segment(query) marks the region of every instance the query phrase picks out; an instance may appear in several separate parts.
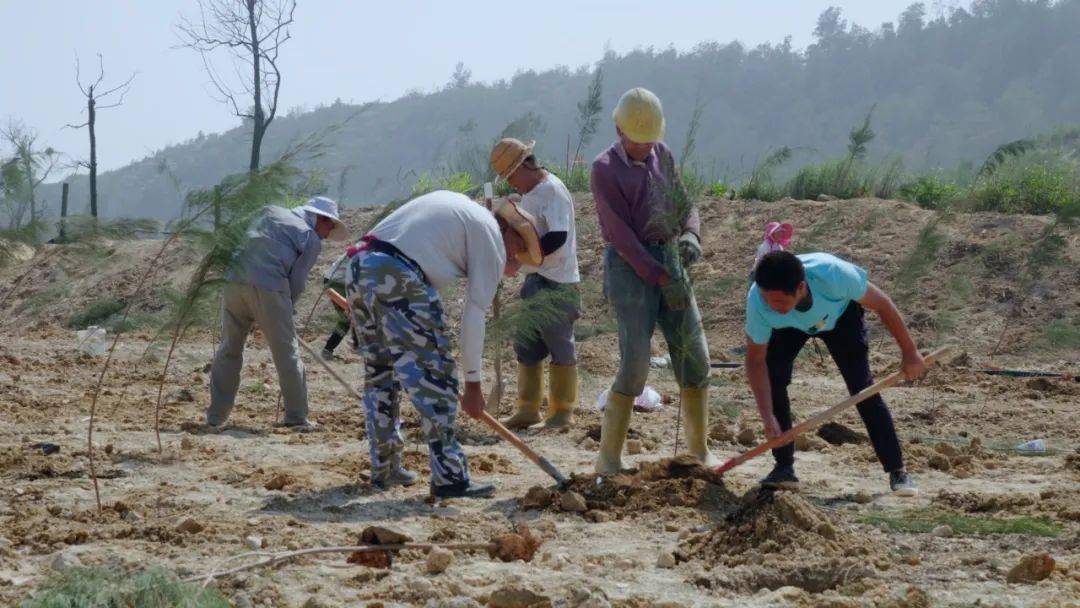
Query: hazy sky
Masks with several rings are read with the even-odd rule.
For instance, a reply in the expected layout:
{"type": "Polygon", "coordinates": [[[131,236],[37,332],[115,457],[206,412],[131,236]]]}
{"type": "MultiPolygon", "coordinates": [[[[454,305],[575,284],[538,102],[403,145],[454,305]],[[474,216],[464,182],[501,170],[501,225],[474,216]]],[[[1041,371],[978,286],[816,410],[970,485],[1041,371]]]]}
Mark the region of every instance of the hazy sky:
{"type": "MultiPolygon", "coordinates": [[[[291,39],[282,51],[281,114],[296,106],[310,107],[339,98],[346,101],[393,100],[411,89],[430,90],[446,83],[459,60],[472,70],[473,80],[488,81],[511,77],[516,70],[593,64],[608,47],[620,53],[639,47],[690,49],[699,42],[739,40],[749,45],[791,37],[797,48],[809,44],[817,16],[830,5],[840,6],[847,20],[873,29],[896,18],[913,0],[548,0],[541,2],[398,0],[372,2],[357,0],[299,0],[291,39]]],[[[0,0],[0,121],[18,118],[41,133],[41,141],[78,158],[86,157],[86,130],[63,129],[63,125],[86,120],[79,110],[86,104],[74,82],[74,56],[80,55],[84,73],[96,70],[96,52],[104,55],[107,83],[118,83],[134,72],[138,73],[123,107],[102,111],[98,117],[99,163],[103,169],[117,168],[166,145],[189,139],[199,131],[218,132],[239,124],[227,107],[213,100],[198,54],[179,47],[175,26],[181,13],[196,16],[196,0],[0,0]]],[[[943,5],[956,5],[957,1],[926,1],[931,15],[943,5]]]]}

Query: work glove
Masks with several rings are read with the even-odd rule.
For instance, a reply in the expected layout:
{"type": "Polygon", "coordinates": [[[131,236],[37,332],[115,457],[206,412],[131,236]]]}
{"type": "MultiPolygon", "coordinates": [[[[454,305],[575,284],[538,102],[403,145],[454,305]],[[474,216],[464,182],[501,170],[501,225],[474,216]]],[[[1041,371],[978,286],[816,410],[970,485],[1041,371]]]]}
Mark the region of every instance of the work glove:
{"type": "Polygon", "coordinates": [[[684,266],[691,266],[701,260],[703,253],[698,237],[691,232],[685,232],[678,240],[678,248],[680,260],[684,266]]]}

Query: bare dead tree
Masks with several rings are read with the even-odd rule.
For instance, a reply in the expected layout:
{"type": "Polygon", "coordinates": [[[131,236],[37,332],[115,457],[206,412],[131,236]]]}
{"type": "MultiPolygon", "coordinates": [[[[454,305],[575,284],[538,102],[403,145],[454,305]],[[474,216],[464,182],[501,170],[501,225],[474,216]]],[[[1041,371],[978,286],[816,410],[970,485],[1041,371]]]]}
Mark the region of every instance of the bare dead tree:
{"type": "Polygon", "coordinates": [[[86,108],[87,118],[86,122],[76,125],[72,124],[66,125],[71,128],[88,128],[90,148],[88,162],[80,161],[77,165],[86,167],[89,171],[90,193],[90,212],[92,217],[98,218],[96,117],[97,111],[120,106],[138,72],[133,72],[129,78],[120,85],[101,91],[105,76],[102,54],[98,53],[99,65],[99,76],[91,83],[85,86],[81,78],[79,57],[75,57],[76,82],[80,90],[86,99],[86,108]]]}
{"type": "Polygon", "coordinates": [[[260,167],[261,146],[267,130],[277,114],[281,77],[278,61],[280,48],[291,37],[289,26],[294,22],[295,0],[198,0],[199,18],[197,23],[182,16],[177,28],[183,47],[198,51],[219,101],[228,105],[236,116],[252,122],[252,142],[249,170],[254,171],[260,167]],[[223,51],[228,57],[237,81],[231,85],[214,64],[213,57],[223,51]],[[238,101],[240,94],[250,99],[250,105],[238,101]]]}
{"type": "Polygon", "coordinates": [[[18,178],[19,183],[7,185],[9,189],[16,193],[20,204],[10,210],[10,222],[12,227],[19,227],[26,211],[30,212],[30,223],[35,224],[39,218],[36,202],[36,190],[49,176],[56,167],[60,159],[60,153],[50,147],[41,148],[37,146],[38,133],[21,122],[12,120],[4,129],[0,130],[0,136],[14,148],[14,157],[8,162],[14,162],[19,169],[11,174],[18,178]]]}

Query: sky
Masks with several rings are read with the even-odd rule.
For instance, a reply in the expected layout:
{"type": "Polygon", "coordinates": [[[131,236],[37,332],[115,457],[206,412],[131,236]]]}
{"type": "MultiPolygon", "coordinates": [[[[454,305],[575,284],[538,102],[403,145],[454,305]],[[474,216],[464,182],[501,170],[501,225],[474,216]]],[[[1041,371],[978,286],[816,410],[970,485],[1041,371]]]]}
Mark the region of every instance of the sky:
{"type": "MultiPolygon", "coordinates": [[[[689,50],[703,41],[739,41],[751,46],[764,42],[780,42],[788,35],[797,49],[810,44],[817,16],[830,5],[840,7],[846,20],[873,29],[896,18],[913,0],[551,0],[538,3],[426,0],[298,0],[292,36],[280,53],[283,76],[279,114],[341,99],[347,102],[391,101],[411,90],[430,91],[445,84],[459,61],[472,71],[472,80],[485,82],[512,77],[517,70],[592,65],[609,49],[618,53],[649,47],[689,50]]],[[[85,101],[75,83],[75,56],[80,58],[84,79],[96,75],[97,54],[104,56],[105,86],[115,85],[136,74],[122,107],[102,110],[98,115],[99,166],[103,170],[116,168],[204,132],[222,132],[240,123],[227,106],[215,101],[198,53],[181,47],[175,27],[181,15],[197,17],[197,0],[0,0],[0,127],[18,119],[37,131],[41,141],[78,160],[87,157],[87,132],[63,127],[84,122],[85,101]]],[[[959,1],[931,0],[926,3],[930,15],[959,1]]]]}

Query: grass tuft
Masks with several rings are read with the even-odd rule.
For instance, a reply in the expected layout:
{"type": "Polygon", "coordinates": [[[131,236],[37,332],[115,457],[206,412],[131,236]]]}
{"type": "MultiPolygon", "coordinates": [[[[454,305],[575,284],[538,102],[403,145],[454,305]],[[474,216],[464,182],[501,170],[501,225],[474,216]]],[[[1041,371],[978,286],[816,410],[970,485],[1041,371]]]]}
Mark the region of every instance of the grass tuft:
{"type": "Polygon", "coordinates": [[[869,512],[860,517],[861,522],[883,527],[892,532],[909,533],[926,533],[941,525],[948,525],[956,534],[965,535],[1016,534],[1055,538],[1063,529],[1061,525],[1046,517],[1012,517],[1006,518],[966,515],[930,509],[913,509],[901,512],[869,512]]]}
{"type": "Polygon", "coordinates": [[[100,568],[74,568],[48,581],[43,588],[20,604],[21,608],[228,608],[231,604],[215,589],[203,589],[196,585],[181,582],[172,575],[162,570],[149,570],[133,574],[124,574],[100,568]]]}

